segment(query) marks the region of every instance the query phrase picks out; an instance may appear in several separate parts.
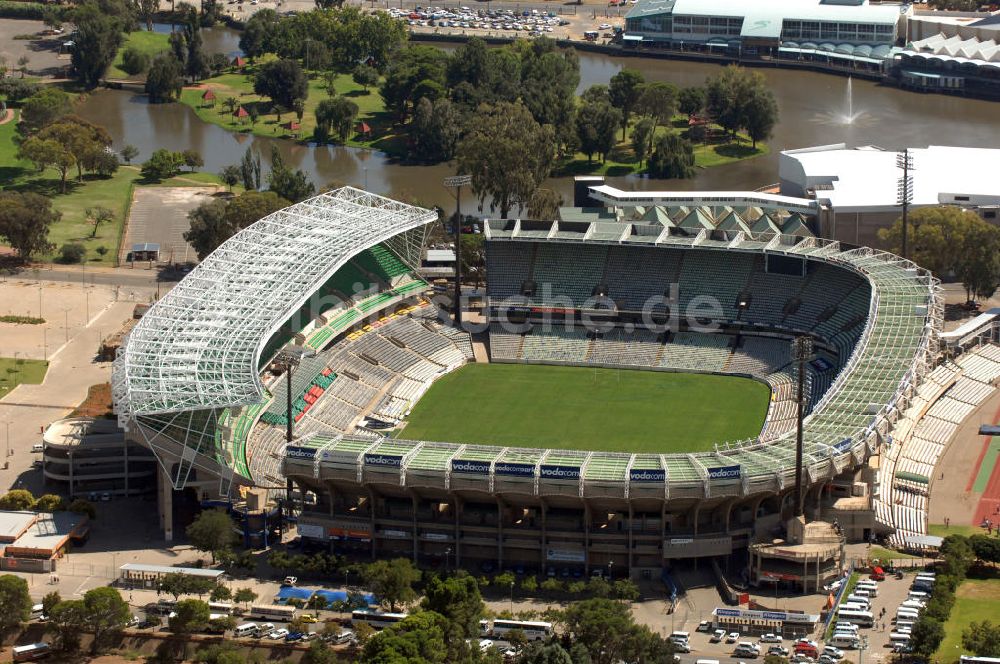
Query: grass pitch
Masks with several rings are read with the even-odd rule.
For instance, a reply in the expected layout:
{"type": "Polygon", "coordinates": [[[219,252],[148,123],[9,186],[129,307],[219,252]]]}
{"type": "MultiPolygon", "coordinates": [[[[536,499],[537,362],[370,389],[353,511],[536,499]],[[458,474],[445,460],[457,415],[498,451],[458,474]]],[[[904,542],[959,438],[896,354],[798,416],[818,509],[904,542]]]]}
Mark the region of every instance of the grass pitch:
{"type": "Polygon", "coordinates": [[[971,654],[962,647],[962,633],[972,622],[995,618],[998,606],[1000,606],[1000,579],[989,579],[975,580],[967,579],[957,589],[955,602],[948,620],[945,624],[945,636],[932,660],[937,662],[948,663],[957,661],[962,654],[971,654]]]}
{"type": "Polygon", "coordinates": [[[407,439],[547,448],[656,453],[691,452],[711,449],[714,443],[753,437],[759,434],[770,399],[770,388],[752,379],[714,375],[537,365],[503,364],[470,364],[436,381],[414,408],[399,436],[407,439]]]}

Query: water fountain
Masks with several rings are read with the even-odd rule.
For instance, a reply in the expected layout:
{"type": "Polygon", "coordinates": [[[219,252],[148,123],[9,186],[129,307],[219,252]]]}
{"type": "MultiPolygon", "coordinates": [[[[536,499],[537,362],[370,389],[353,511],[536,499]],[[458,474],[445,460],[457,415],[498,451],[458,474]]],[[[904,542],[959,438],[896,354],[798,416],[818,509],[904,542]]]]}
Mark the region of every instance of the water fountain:
{"type": "Polygon", "coordinates": [[[852,77],[849,76],[847,81],[846,96],[846,115],[843,116],[842,121],[843,124],[852,124],[856,118],[853,108],[853,94],[852,77]]]}

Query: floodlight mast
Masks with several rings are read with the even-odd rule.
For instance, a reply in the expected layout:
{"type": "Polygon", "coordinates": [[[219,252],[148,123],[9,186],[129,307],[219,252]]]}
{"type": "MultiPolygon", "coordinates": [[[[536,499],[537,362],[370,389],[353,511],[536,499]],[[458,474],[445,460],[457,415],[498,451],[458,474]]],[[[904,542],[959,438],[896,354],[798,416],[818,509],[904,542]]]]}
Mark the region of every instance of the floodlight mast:
{"type": "Polygon", "coordinates": [[[444,186],[456,190],[456,220],[454,229],[455,243],[455,280],[453,310],[454,314],[454,322],[456,327],[461,327],[462,322],[461,305],[461,238],[462,228],[461,205],[461,191],[463,186],[470,185],[472,180],[470,175],[458,175],[444,178],[444,186]]]}
{"type": "Polygon", "coordinates": [[[897,154],[896,164],[903,172],[897,183],[897,203],[902,209],[902,238],[901,255],[904,259],[908,259],[908,208],[913,199],[913,176],[909,173],[915,169],[913,155],[905,149],[897,154]]]}
{"type": "Polygon", "coordinates": [[[795,339],[792,344],[792,351],[793,359],[796,363],[798,372],[797,381],[797,419],[795,468],[796,475],[794,517],[800,517],[804,514],[803,478],[803,431],[805,396],[805,364],[811,358],[813,350],[812,338],[801,336],[795,339]]]}

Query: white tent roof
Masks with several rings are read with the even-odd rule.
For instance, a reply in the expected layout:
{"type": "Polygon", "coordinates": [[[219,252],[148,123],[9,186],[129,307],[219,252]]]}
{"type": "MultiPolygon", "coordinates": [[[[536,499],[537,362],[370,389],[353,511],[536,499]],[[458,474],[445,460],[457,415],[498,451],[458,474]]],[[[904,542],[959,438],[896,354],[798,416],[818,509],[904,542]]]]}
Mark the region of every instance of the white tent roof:
{"type": "Polygon", "coordinates": [[[354,255],[391,237],[434,221],[437,214],[346,186],[277,211],[236,234],[207,257],[172,290],[151,307],[129,335],[114,364],[112,381],[115,404],[121,423],[138,414],[167,413],[259,403],[265,395],[257,369],[266,342],[310,296],[354,255]]]}

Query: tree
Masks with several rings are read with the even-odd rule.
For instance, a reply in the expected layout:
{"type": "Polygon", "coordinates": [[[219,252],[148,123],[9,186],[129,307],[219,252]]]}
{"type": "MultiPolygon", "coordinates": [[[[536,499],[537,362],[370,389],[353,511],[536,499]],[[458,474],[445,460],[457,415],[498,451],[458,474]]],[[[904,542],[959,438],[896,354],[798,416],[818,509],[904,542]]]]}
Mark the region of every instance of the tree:
{"type": "Polygon", "coordinates": [[[967,299],[990,298],[1000,285],[1000,229],[977,217],[970,217],[965,231],[966,239],[963,256],[954,271],[965,287],[967,299]]]}
{"type": "Polygon", "coordinates": [[[43,598],[41,603],[42,605],[42,615],[46,616],[50,616],[54,607],[62,601],[60,593],[54,590],[46,594],[43,598]]]}
{"type": "Polygon", "coordinates": [[[651,177],[664,178],[676,178],[681,179],[693,177],[694,173],[694,158],[693,147],[690,142],[675,134],[665,134],[656,140],[654,149],[648,161],[647,170],[651,177]]]}
{"type": "MultiPolygon", "coordinates": [[[[538,188],[529,201],[527,208],[527,214],[529,218],[543,220],[553,220],[558,218],[559,209],[564,203],[562,195],[558,192],[552,189],[544,188],[538,188]]],[[[466,249],[463,245],[463,258],[466,249]]]]}
{"type": "MultiPolygon", "coordinates": [[[[6,95],[6,103],[20,102],[36,94],[42,89],[49,90],[58,90],[54,88],[42,88],[37,82],[30,80],[3,76],[3,67],[2,56],[0,56],[0,95],[6,95]]],[[[24,117],[22,112],[22,129],[24,126],[24,117]]]]}
{"type": "Polygon", "coordinates": [[[78,242],[65,243],[60,247],[57,262],[65,264],[78,264],[84,261],[87,251],[85,246],[78,242]]]}
{"type": "Polygon", "coordinates": [[[155,56],[149,68],[145,85],[145,90],[151,102],[155,103],[170,102],[179,98],[183,83],[183,65],[172,53],[164,52],[155,56]]]}
{"type": "Polygon", "coordinates": [[[87,591],[84,595],[83,600],[85,612],[85,624],[94,635],[91,651],[95,655],[108,635],[121,630],[126,626],[131,617],[130,607],[122,598],[118,590],[110,587],[98,587],[87,591]]]}
{"type": "Polygon", "coordinates": [[[348,139],[359,110],[357,104],[342,96],[338,96],[329,99],[321,100],[315,110],[316,122],[315,137],[317,142],[325,143],[332,130],[342,144],[348,139]]]}
{"type": "Polygon", "coordinates": [[[112,140],[106,129],[76,116],[66,116],[42,128],[34,138],[41,140],[52,140],[58,143],[62,149],[68,152],[77,168],[78,179],[82,178],[83,170],[97,170],[101,162],[101,155],[110,147],[112,140]]]}
{"type": "Polygon", "coordinates": [[[479,633],[479,622],[486,608],[474,577],[461,573],[444,579],[432,576],[424,591],[425,596],[421,604],[421,608],[428,611],[433,611],[443,616],[457,627],[463,638],[477,637],[479,633]]]}
{"type": "Polygon", "coordinates": [[[40,173],[47,167],[53,168],[60,173],[61,192],[66,193],[68,171],[76,164],[76,159],[64,144],[52,139],[44,139],[38,136],[31,136],[22,143],[17,154],[18,158],[33,162],[40,173]]]}
{"type": "Polygon", "coordinates": [[[149,68],[150,62],[150,55],[134,47],[130,46],[123,51],[122,58],[121,69],[128,74],[133,75],[137,75],[143,73],[149,68]]]}
{"type": "Polygon", "coordinates": [[[77,498],[68,505],[67,510],[74,513],[87,515],[89,519],[93,520],[96,519],[96,509],[93,504],[86,500],[77,498]]]}
{"type": "Polygon", "coordinates": [[[154,181],[159,181],[173,177],[180,173],[181,169],[184,164],[184,159],[182,153],[171,151],[163,148],[159,148],[153,152],[149,159],[142,166],[140,173],[144,179],[154,181]]]}
{"type": "Polygon", "coordinates": [[[526,204],[539,186],[548,176],[552,166],[554,146],[554,132],[551,126],[543,126],[536,122],[524,104],[502,102],[495,105],[481,105],[457,151],[459,171],[472,175],[472,187],[477,194],[481,206],[489,196],[492,210],[499,209],[501,218],[507,218],[512,207],[526,204]]]}
{"type": "Polygon", "coordinates": [[[237,603],[244,604],[245,608],[249,609],[249,607],[258,597],[257,593],[251,588],[245,587],[237,589],[233,596],[233,601],[237,603]]]}
{"type": "Polygon", "coordinates": [[[201,260],[233,235],[266,215],[288,206],[290,203],[273,192],[248,191],[227,202],[215,199],[205,203],[189,213],[190,229],[184,233],[184,237],[196,250],[201,260]]]}
{"type": "Polygon", "coordinates": [[[96,87],[107,69],[114,59],[123,39],[123,26],[120,19],[103,11],[96,3],[87,3],[73,11],[73,21],[76,25],[73,47],[71,51],[71,60],[74,71],[84,85],[89,88],[96,87]]]}
{"type": "Polygon", "coordinates": [[[559,644],[559,643],[554,642],[545,644],[537,643],[528,649],[519,661],[523,664],[575,664],[567,651],[559,644]]]}
{"type": "Polygon", "coordinates": [[[676,86],[669,83],[656,82],[642,86],[640,94],[635,106],[636,112],[652,119],[654,131],[659,126],[669,124],[677,109],[677,100],[678,92],[676,86]]]}
{"type": "Polygon", "coordinates": [[[259,152],[252,147],[248,147],[241,161],[240,165],[241,175],[244,187],[248,191],[256,191],[260,189],[261,185],[261,164],[259,152]]]}
{"type": "Polygon", "coordinates": [[[969,536],[969,543],[978,559],[990,563],[996,563],[1000,562],[1000,538],[982,534],[969,536]]]}
{"type": "Polygon", "coordinates": [[[364,647],[375,633],[375,629],[367,623],[362,623],[353,627],[353,628],[357,642],[360,646],[364,647]]]}
{"type": "Polygon", "coordinates": [[[252,60],[268,52],[273,50],[273,37],[280,20],[276,12],[271,9],[264,9],[255,13],[246,23],[239,39],[239,48],[252,60]]]}
{"type": "Polygon", "coordinates": [[[621,70],[610,79],[608,92],[611,104],[621,112],[622,140],[626,138],[626,130],[629,124],[631,114],[643,91],[643,86],[645,82],[643,75],[639,71],[625,68],[621,70]]]}
{"type": "Polygon", "coordinates": [[[229,601],[232,597],[232,591],[226,586],[218,583],[211,591],[209,598],[211,602],[224,602],[229,601]]]}
{"type": "Polygon", "coordinates": [[[1000,625],[986,620],[980,622],[972,622],[962,633],[962,646],[979,657],[1000,657],[1000,625]]]}
{"type": "Polygon", "coordinates": [[[319,640],[315,640],[310,643],[309,649],[305,652],[300,660],[301,664],[337,664],[339,659],[336,653],[325,643],[319,640]]]}
{"type": "Polygon", "coordinates": [[[661,638],[646,627],[635,624],[628,605],[603,598],[594,598],[573,603],[563,613],[563,620],[567,628],[575,637],[574,645],[581,644],[595,664],[608,664],[619,661],[670,661],[670,648],[661,638]]]}
{"type": "Polygon", "coordinates": [[[204,161],[198,151],[189,148],[181,153],[185,164],[192,172],[196,169],[204,166],[204,161]]]}
{"type": "Polygon", "coordinates": [[[396,611],[397,606],[407,604],[413,601],[417,596],[412,586],[421,579],[421,572],[415,568],[410,560],[403,558],[398,558],[390,560],[380,560],[364,566],[361,573],[364,583],[376,596],[381,602],[389,607],[391,611],[396,611]]]}
{"type": "Polygon", "coordinates": [[[648,155],[651,145],[655,130],[655,121],[650,118],[643,118],[636,123],[633,129],[632,138],[632,145],[634,154],[641,166],[648,155]]]}
{"type": "Polygon", "coordinates": [[[771,135],[778,120],[778,108],[772,92],[765,88],[756,88],[745,103],[743,124],[752,141],[752,146],[755,150],[758,141],[767,140],[771,135]]]}
{"type": "Polygon", "coordinates": [[[458,110],[452,102],[447,99],[431,100],[423,98],[416,105],[409,133],[412,144],[411,154],[415,159],[429,163],[452,160],[455,154],[462,129],[462,119],[458,110]]]}
{"type": "Polygon", "coordinates": [[[233,531],[233,522],[229,515],[220,509],[203,510],[187,528],[186,533],[192,544],[196,549],[210,553],[213,565],[215,563],[217,554],[231,549],[237,539],[233,531]]]}
{"type": "Polygon", "coordinates": [[[219,174],[220,180],[228,186],[228,190],[232,192],[233,187],[241,181],[241,168],[237,165],[230,165],[223,167],[219,174]]]}
{"type": "Polygon", "coordinates": [[[282,198],[293,203],[306,199],[315,193],[315,187],[308,179],[307,175],[300,169],[293,170],[285,164],[279,150],[274,145],[271,156],[271,170],[267,178],[269,190],[273,192],[282,198]]]}
{"type": "Polygon", "coordinates": [[[442,664],[453,661],[460,661],[456,658],[449,658],[450,645],[458,649],[464,647],[468,652],[468,645],[464,639],[456,638],[449,644],[449,626],[447,620],[441,615],[428,611],[423,611],[412,615],[377,634],[366,643],[358,660],[359,664],[373,664],[387,662],[411,662],[423,664],[442,664]]]}
{"type": "Polygon", "coordinates": [[[254,92],[260,95],[268,97],[274,102],[286,108],[291,108],[297,100],[304,100],[308,94],[308,84],[305,74],[297,61],[289,59],[284,59],[270,62],[261,66],[254,79],[254,92]]]}
{"type": "Polygon", "coordinates": [[[944,561],[944,568],[947,575],[954,578],[958,583],[962,580],[975,559],[975,553],[972,548],[967,537],[960,535],[950,535],[944,538],[939,548],[939,554],[944,561]]]}
{"type": "Polygon", "coordinates": [[[635,601],[639,599],[640,593],[638,586],[630,579],[618,579],[613,584],[611,591],[613,596],[617,599],[625,601],[635,601]]]}
{"type": "Polygon", "coordinates": [[[164,592],[173,596],[175,602],[179,599],[180,595],[189,593],[191,588],[190,577],[184,574],[179,573],[170,573],[163,575],[159,581],[158,588],[158,592],[164,592]]]}
{"type": "Polygon", "coordinates": [[[928,659],[938,648],[945,635],[943,624],[938,620],[925,615],[919,618],[913,625],[909,643],[915,655],[928,659]]]}
{"type": "Polygon", "coordinates": [[[86,625],[86,610],[83,600],[68,600],[57,603],[47,614],[49,620],[46,626],[47,631],[55,635],[55,645],[60,649],[67,652],[78,650],[82,632],[86,625]]]}
{"type": "MultiPolygon", "coordinates": [[[[31,135],[46,125],[72,113],[72,101],[69,95],[61,89],[50,87],[46,87],[25,98],[22,103],[21,127],[26,134],[31,135]]],[[[7,98],[11,98],[10,91],[7,98]]]]}
{"type": "Polygon", "coordinates": [[[446,69],[448,65],[448,55],[433,46],[412,45],[401,50],[392,58],[379,89],[387,109],[393,112],[399,122],[404,122],[408,116],[410,109],[414,108],[422,95],[441,90],[446,82],[446,69]]]}
{"type": "Polygon", "coordinates": [[[114,221],[115,215],[113,211],[103,206],[95,206],[86,209],[85,214],[88,221],[93,227],[91,238],[96,238],[100,225],[104,223],[109,223],[114,221]]]}
{"type": "MultiPolygon", "coordinates": [[[[48,240],[49,227],[61,218],[61,212],[54,210],[51,199],[31,192],[23,193],[11,192],[0,192],[0,237],[14,249],[19,259],[25,261],[31,258],[34,254],[51,250],[53,246],[48,240]]],[[[12,490],[0,499],[0,509],[29,509],[34,503],[34,498],[26,490],[12,490]],[[28,506],[14,507],[19,504],[28,506]]]]}
{"type": "Polygon", "coordinates": [[[130,144],[126,144],[120,151],[120,157],[124,160],[126,164],[130,164],[132,159],[139,155],[139,150],[135,146],[130,144]]]}
{"type": "Polygon", "coordinates": [[[709,78],[706,83],[706,108],[716,122],[734,136],[736,131],[742,127],[747,127],[751,117],[756,127],[763,128],[765,134],[769,135],[773,125],[777,120],[777,107],[773,103],[773,97],[767,87],[766,78],[759,72],[747,70],[735,65],[725,67],[722,72],[709,78]]]}
{"type": "Polygon", "coordinates": [[[153,20],[154,16],[159,9],[159,0],[136,0],[136,6],[140,18],[145,22],[147,31],[152,32],[153,30],[153,20]]]}
{"type": "Polygon", "coordinates": [[[174,610],[174,616],[169,619],[169,627],[171,631],[182,634],[196,631],[203,628],[208,624],[210,617],[209,605],[205,602],[197,599],[189,599],[176,602],[174,610]]]}
{"type": "Polygon", "coordinates": [[[54,494],[45,494],[38,498],[38,499],[34,506],[35,511],[48,513],[52,513],[58,511],[63,511],[65,508],[65,504],[62,497],[54,494]]]}
{"type": "Polygon", "coordinates": [[[31,614],[32,600],[29,594],[26,580],[11,574],[0,575],[0,632],[6,631],[29,619],[31,614]]]}
{"type": "Polygon", "coordinates": [[[579,108],[576,117],[576,131],[579,142],[579,149],[588,155],[588,163],[596,151],[601,158],[602,162],[606,160],[607,155],[615,146],[616,131],[622,122],[622,112],[608,102],[600,101],[586,102],[579,108]]]}
{"type": "Polygon", "coordinates": [[[22,55],[22,56],[18,58],[17,65],[18,63],[18,68],[21,74],[21,78],[24,78],[27,72],[27,66],[30,62],[30,58],[26,55],[22,55]]]}
{"type": "Polygon", "coordinates": [[[357,84],[362,86],[366,95],[368,92],[368,88],[377,84],[379,79],[378,71],[375,68],[365,64],[359,64],[354,70],[352,74],[352,80],[357,84]]]}
{"type": "Polygon", "coordinates": [[[706,95],[704,87],[692,86],[681,89],[678,96],[678,110],[683,114],[689,116],[697,114],[704,110],[706,102],[706,95]]]}

